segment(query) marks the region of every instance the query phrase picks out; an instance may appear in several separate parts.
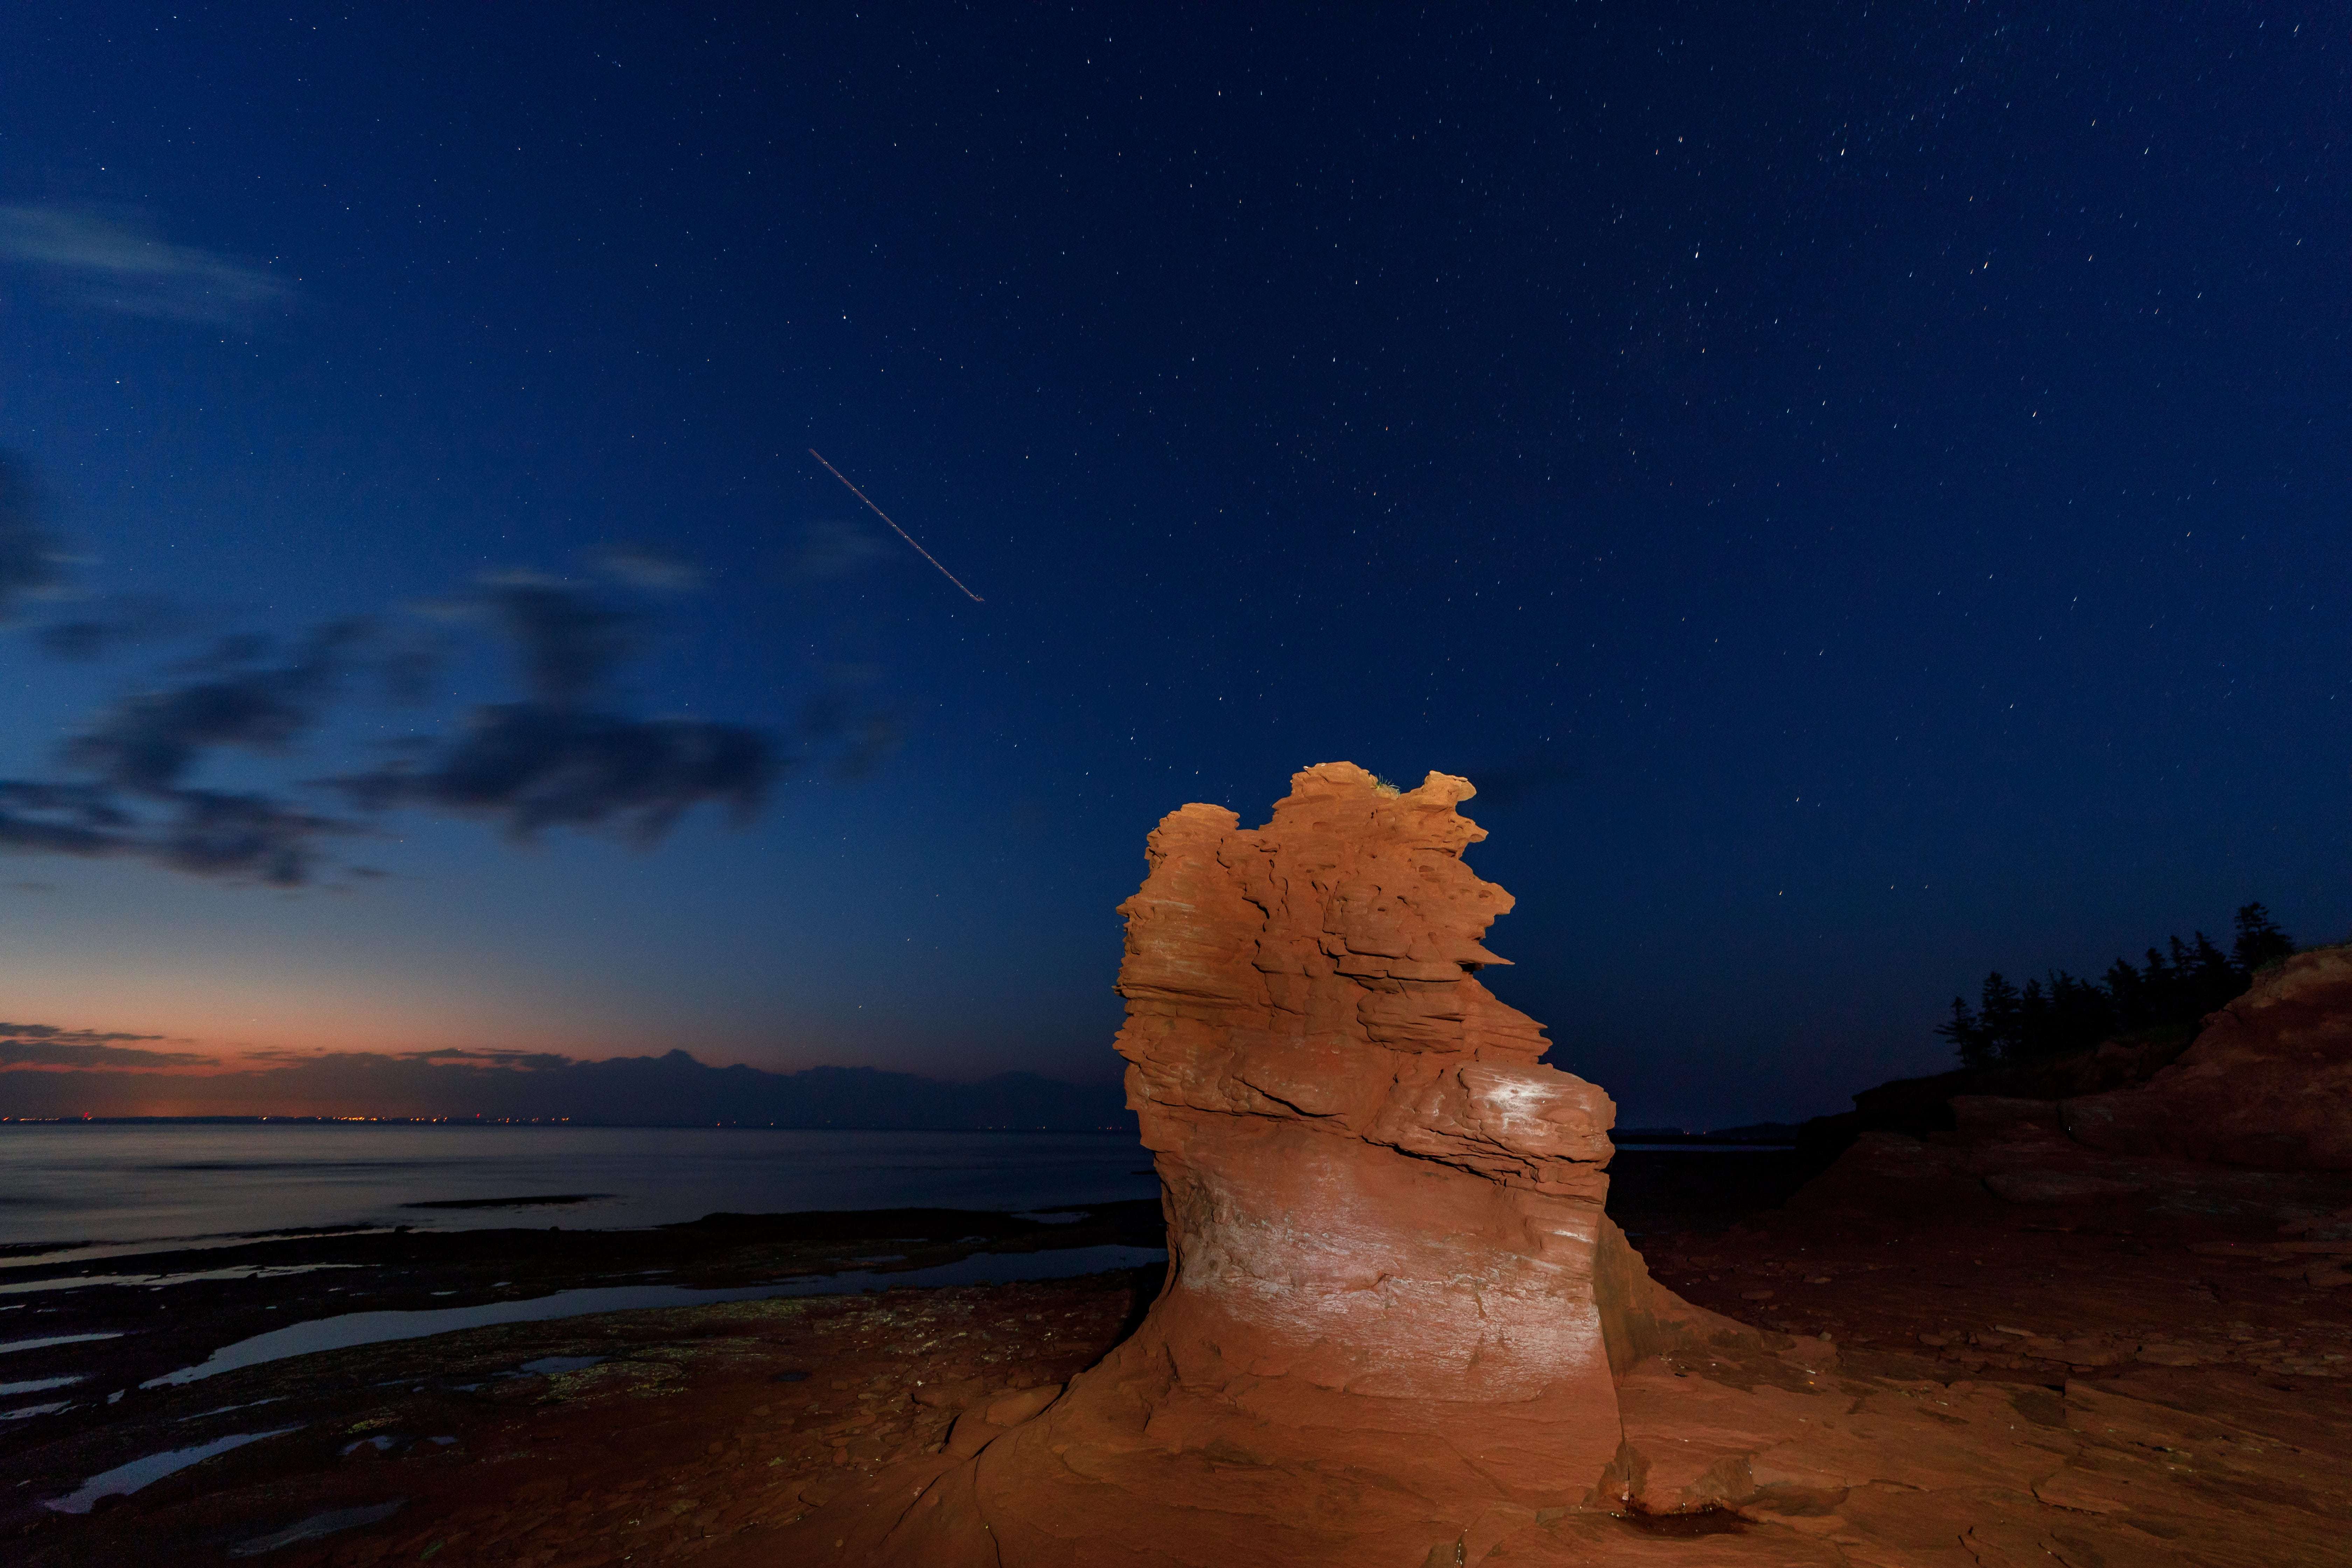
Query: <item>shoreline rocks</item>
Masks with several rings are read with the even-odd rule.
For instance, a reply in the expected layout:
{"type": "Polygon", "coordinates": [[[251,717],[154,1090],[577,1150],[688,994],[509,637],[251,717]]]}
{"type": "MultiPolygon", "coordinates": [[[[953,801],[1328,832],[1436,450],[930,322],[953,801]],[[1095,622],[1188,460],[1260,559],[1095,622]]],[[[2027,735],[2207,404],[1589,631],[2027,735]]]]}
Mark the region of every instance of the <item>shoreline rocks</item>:
{"type": "Polygon", "coordinates": [[[2247,993],[2209,1018],[2189,1050],[2142,1086],[2065,1100],[2064,1131],[2078,1142],[2109,1153],[2168,1156],[2263,1170],[2352,1171],[2352,947],[2336,946],[2300,953],[2258,976],[2247,993]]]}

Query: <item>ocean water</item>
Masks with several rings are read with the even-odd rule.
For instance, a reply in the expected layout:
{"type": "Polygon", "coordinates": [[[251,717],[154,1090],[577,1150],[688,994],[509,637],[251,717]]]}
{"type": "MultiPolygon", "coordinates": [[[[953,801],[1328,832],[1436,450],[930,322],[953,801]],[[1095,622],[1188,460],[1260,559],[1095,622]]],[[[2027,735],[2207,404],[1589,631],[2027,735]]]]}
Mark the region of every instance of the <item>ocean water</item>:
{"type": "Polygon", "coordinates": [[[91,1242],[114,1245],[231,1237],[299,1227],[404,1225],[436,1229],[560,1225],[567,1228],[617,1228],[689,1221],[713,1212],[766,1213],[925,1206],[1019,1211],[1154,1196],[1149,1157],[1130,1134],[793,1131],[768,1129],[644,1129],[366,1124],[0,1124],[0,1246],[91,1242]],[[436,1208],[405,1205],[586,1194],[605,1195],[563,1205],[436,1208]]]}

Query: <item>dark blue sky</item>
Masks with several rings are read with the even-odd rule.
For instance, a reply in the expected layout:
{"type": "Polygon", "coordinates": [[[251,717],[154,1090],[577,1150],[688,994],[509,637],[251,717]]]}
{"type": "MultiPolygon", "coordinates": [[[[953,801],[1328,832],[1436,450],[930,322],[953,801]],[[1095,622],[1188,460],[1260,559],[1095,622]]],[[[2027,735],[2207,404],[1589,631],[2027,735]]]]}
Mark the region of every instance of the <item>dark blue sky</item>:
{"type": "Polygon", "coordinates": [[[1478,783],[1476,867],[1519,899],[1490,942],[1518,963],[1497,981],[1636,1121],[1711,1124],[1839,1108],[1852,1089],[1944,1060],[1929,1028],[1985,969],[2088,968],[2260,899],[2306,942],[2344,933],[2347,879],[2352,40],[2339,7],[1617,5],[1549,10],[946,7],[670,8],[25,6],[0,62],[0,443],[37,491],[0,659],[2,816],[28,852],[0,863],[0,993],[11,1016],[67,1028],[166,1034],[213,1049],[691,1050],[709,1060],[1110,1076],[1118,921],[1153,821],[1194,798],[1261,817],[1296,767],[1345,757],[1409,784],[1434,767],[1478,783]],[[985,600],[967,600],[808,458],[818,447],[985,600]],[[186,831],[197,810],[235,811],[247,834],[186,831]]]}

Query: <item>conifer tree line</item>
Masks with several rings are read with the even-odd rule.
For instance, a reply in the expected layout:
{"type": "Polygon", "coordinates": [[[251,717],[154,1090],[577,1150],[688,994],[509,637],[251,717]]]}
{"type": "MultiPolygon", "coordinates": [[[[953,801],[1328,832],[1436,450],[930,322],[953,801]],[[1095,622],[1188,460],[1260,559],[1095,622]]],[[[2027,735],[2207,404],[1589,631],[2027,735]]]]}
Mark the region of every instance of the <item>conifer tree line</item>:
{"type": "Polygon", "coordinates": [[[2026,1065],[2087,1050],[2109,1038],[2194,1023],[2245,992],[2256,972],[2294,953],[2295,945],[2258,901],[2236,910],[2234,946],[2225,954],[2200,930],[2189,944],[2172,935],[2167,952],[2150,946],[2142,967],[2118,957],[2101,980],[2083,980],[2061,969],[2019,988],[1996,971],[1986,976],[1975,1011],[1955,996],[1951,1020],[1935,1032],[1953,1044],[1964,1068],[2026,1065]]]}

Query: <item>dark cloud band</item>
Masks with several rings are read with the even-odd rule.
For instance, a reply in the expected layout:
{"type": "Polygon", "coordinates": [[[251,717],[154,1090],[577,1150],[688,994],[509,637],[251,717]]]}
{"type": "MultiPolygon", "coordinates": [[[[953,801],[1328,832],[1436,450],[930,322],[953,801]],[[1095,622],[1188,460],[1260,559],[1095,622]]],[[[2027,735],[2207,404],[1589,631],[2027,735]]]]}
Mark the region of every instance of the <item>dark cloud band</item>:
{"type": "MultiPolygon", "coordinates": [[[[441,639],[354,616],[315,628],[281,654],[278,639],[254,633],[221,638],[205,653],[169,668],[178,680],[120,698],[65,741],[58,753],[69,778],[0,780],[0,851],[136,859],[190,875],[285,888],[314,883],[332,866],[334,841],[372,832],[364,818],[315,809],[271,791],[205,788],[200,772],[215,752],[285,755],[314,734],[361,675],[397,701],[420,700],[446,652],[441,639]]],[[[450,732],[409,742],[394,761],[310,783],[352,813],[415,809],[489,822],[518,841],[557,828],[609,834],[643,847],[662,839],[693,808],[709,804],[740,826],[752,820],[792,761],[772,733],[742,724],[626,714],[611,700],[614,674],[644,643],[646,615],[553,579],[514,574],[483,580],[444,617],[492,624],[510,646],[526,700],[474,707],[450,732]]],[[[865,773],[898,744],[900,724],[843,689],[811,700],[801,736],[846,778],[865,773]]],[[[128,602],[37,629],[39,644],[57,657],[90,659],[155,637],[182,635],[191,620],[167,605],[128,602]]],[[[55,582],[52,542],[36,522],[28,483],[0,458],[0,605],[55,582]]],[[[642,550],[604,553],[606,576],[635,586],[682,592],[695,581],[688,564],[642,550]]]]}
{"type": "Polygon", "coordinates": [[[754,816],[782,765],[767,736],[746,727],[701,721],[641,720],[530,702],[478,708],[455,741],[422,763],[405,762],[329,782],[356,805],[373,810],[407,805],[494,820],[511,837],[526,840],[547,827],[609,828],[641,845],[657,840],[691,807],[708,801],[722,805],[738,823],[754,816]]]}

